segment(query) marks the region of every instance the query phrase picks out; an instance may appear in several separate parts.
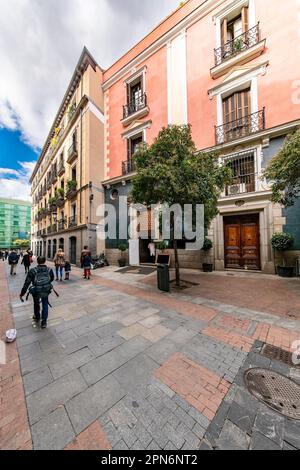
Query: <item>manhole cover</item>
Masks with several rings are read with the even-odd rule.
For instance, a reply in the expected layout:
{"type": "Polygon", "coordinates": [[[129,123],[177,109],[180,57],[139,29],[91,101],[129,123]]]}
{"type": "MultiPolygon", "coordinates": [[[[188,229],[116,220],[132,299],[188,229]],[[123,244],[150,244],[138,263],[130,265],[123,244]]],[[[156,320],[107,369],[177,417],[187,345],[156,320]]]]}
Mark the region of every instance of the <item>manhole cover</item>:
{"type": "Polygon", "coordinates": [[[300,386],[291,380],[279,374],[267,369],[256,368],[246,371],[245,376],[245,383],[250,393],[267,406],[291,419],[300,420],[300,386]]]}
{"type": "Polygon", "coordinates": [[[263,347],[261,354],[271,359],[274,359],[282,362],[292,367],[300,367],[300,365],[294,364],[293,359],[293,354],[278,347],[267,344],[263,347]]]}

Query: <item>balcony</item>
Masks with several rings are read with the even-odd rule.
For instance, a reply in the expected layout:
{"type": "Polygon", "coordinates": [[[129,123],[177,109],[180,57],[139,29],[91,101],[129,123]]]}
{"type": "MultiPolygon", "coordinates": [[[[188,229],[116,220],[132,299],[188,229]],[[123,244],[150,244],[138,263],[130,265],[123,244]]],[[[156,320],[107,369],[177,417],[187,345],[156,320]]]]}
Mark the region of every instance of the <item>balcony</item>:
{"type": "Polygon", "coordinates": [[[37,233],[37,237],[41,237],[42,235],[42,230],[38,230],[37,233]]]}
{"type": "Polygon", "coordinates": [[[249,136],[265,129],[265,107],[263,109],[257,112],[240,118],[220,126],[215,126],[215,131],[216,145],[222,144],[249,136]]]}
{"type": "Polygon", "coordinates": [[[47,186],[46,182],[45,182],[42,189],[42,196],[45,196],[47,193],[47,186]]]}
{"type": "Polygon", "coordinates": [[[149,113],[149,108],[147,105],[147,96],[145,93],[140,96],[141,97],[135,98],[130,102],[127,105],[123,106],[123,117],[122,122],[124,126],[128,125],[133,119],[136,119],[141,118],[145,116],[149,113]]]}
{"type": "Polygon", "coordinates": [[[58,176],[62,176],[65,172],[65,169],[64,162],[60,162],[58,168],[57,172],[58,176]]]}
{"type": "Polygon", "coordinates": [[[217,78],[223,75],[229,71],[229,69],[236,65],[237,63],[242,64],[259,56],[264,51],[266,40],[260,40],[260,33],[259,22],[258,24],[244,33],[234,39],[229,41],[218,48],[214,49],[215,65],[211,70],[211,74],[213,78],[217,78]]]}
{"type": "Polygon", "coordinates": [[[48,225],[47,231],[48,236],[50,234],[56,233],[57,231],[57,224],[53,224],[49,226],[48,225]]]}
{"type": "Polygon", "coordinates": [[[52,171],[51,178],[51,183],[54,184],[56,183],[57,179],[57,171],[55,167],[52,171]]]}
{"type": "Polygon", "coordinates": [[[123,161],[122,164],[122,175],[125,176],[134,172],[135,172],[135,166],[133,160],[129,159],[130,160],[123,161]]]}
{"type": "Polygon", "coordinates": [[[59,220],[58,223],[58,231],[62,231],[66,229],[67,227],[67,219],[65,218],[63,218],[59,220]]]}
{"type": "Polygon", "coordinates": [[[68,157],[67,162],[70,164],[78,157],[77,144],[75,141],[71,146],[68,151],[68,157]]]}
{"type": "Polygon", "coordinates": [[[76,112],[77,107],[76,104],[77,103],[73,103],[69,108],[68,113],[68,118],[69,122],[71,121],[76,112]]]}
{"type": "Polygon", "coordinates": [[[69,225],[68,223],[69,228],[72,228],[77,227],[77,215],[76,215],[69,217],[69,225]]]}

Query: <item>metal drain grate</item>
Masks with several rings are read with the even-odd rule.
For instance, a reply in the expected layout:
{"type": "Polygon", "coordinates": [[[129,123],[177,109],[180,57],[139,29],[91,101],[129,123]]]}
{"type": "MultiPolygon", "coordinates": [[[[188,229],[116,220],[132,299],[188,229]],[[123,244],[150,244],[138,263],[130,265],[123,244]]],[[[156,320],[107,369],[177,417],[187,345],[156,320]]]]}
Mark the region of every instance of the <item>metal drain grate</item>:
{"type": "Polygon", "coordinates": [[[293,354],[278,347],[267,344],[262,348],[261,354],[271,359],[274,359],[282,362],[292,367],[300,367],[300,364],[294,364],[292,358],[293,354]]]}
{"type": "Polygon", "coordinates": [[[267,406],[291,419],[300,420],[300,386],[291,380],[279,374],[267,369],[256,368],[245,371],[245,383],[250,393],[267,406]]]}

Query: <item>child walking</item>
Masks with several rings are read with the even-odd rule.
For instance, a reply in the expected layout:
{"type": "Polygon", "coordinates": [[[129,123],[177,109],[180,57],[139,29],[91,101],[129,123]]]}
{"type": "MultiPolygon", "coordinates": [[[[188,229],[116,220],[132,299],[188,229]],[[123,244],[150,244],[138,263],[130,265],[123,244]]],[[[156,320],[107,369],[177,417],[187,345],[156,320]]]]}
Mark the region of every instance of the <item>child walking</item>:
{"type": "Polygon", "coordinates": [[[84,270],[84,278],[90,280],[91,272],[91,267],[92,261],[91,257],[87,254],[86,253],[83,257],[82,261],[82,265],[84,270]]]}
{"type": "Polygon", "coordinates": [[[69,275],[71,271],[71,265],[69,261],[66,261],[65,264],[65,280],[69,280],[69,275]]]}

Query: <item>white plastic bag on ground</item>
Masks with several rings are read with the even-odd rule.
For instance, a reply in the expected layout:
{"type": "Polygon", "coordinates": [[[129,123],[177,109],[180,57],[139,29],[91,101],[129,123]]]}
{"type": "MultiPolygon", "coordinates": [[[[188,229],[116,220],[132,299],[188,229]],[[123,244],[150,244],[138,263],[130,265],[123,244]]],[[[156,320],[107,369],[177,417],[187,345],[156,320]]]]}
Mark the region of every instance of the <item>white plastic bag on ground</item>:
{"type": "Polygon", "coordinates": [[[7,343],[11,343],[15,341],[17,337],[17,330],[15,329],[11,329],[7,331],[6,332],[6,341],[7,343]]]}

